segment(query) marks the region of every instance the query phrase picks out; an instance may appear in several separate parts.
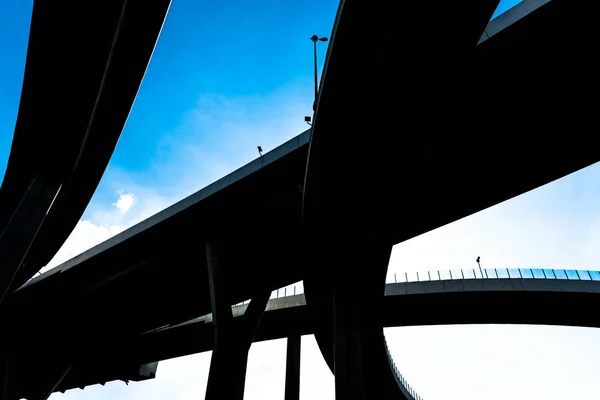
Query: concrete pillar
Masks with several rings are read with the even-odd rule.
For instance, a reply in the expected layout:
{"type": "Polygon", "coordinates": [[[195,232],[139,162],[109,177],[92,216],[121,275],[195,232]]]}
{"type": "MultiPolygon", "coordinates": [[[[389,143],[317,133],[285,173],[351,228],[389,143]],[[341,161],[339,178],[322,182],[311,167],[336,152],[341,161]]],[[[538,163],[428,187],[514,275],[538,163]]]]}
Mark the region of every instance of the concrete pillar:
{"type": "Polygon", "coordinates": [[[333,309],[334,323],[334,348],[335,384],[336,400],[366,400],[365,379],[363,368],[365,367],[363,357],[361,326],[362,322],[362,309],[351,297],[346,295],[345,290],[339,290],[334,293],[333,309]]]}
{"type": "Polygon", "coordinates": [[[219,251],[211,243],[207,242],[206,247],[207,262],[215,338],[214,348],[212,356],[205,400],[227,399],[232,400],[243,400],[247,363],[248,352],[268,301],[271,290],[270,286],[259,289],[251,301],[242,317],[237,317],[234,325],[230,302],[226,292],[226,283],[223,278],[223,267],[219,262],[219,251]]]}
{"type": "Polygon", "coordinates": [[[378,398],[384,388],[380,385],[381,379],[368,365],[375,362],[372,348],[374,339],[381,330],[381,322],[378,318],[385,285],[385,276],[392,247],[382,242],[366,242],[361,245],[357,242],[344,251],[340,265],[354,266],[344,271],[339,271],[338,278],[333,284],[333,308],[335,384],[337,400],[362,400],[378,398]]]}
{"type": "Polygon", "coordinates": [[[300,335],[288,337],[287,342],[286,367],[285,398],[285,400],[299,400],[300,386],[300,361],[301,339],[300,335]]]}

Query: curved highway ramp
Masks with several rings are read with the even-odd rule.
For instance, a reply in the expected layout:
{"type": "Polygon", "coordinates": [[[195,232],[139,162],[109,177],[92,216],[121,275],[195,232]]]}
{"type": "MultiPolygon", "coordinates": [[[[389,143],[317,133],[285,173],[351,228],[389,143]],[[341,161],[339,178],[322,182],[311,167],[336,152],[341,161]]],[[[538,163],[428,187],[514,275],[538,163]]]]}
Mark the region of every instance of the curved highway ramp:
{"type": "MultiPolygon", "coordinates": [[[[600,319],[594,312],[600,298],[600,272],[552,269],[487,269],[481,270],[465,269],[461,270],[428,271],[409,273],[396,276],[396,282],[386,284],[382,309],[378,311],[385,327],[451,324],[533,324],[600,327],[600,319]],[[484,313],[476,312],[472,304],[491,311],[484,313]]],[[[116,377],[113,371],[116,366],[148,365],[163,360],[211,350],[214,342],[214,330],[212,324],[212,313],[185,322],[149,331],[132,340],[124,342],[103,357],[95,360],[95,376],[85,376],[87,386],[115,379],[130,380],[127,376],[116,377]]],[[[313,317],[307,308],[304,294],[279,290],[274,292],[266,307],[266,312],[254,341],[261,341],[292,337],[313,333],[315,327],[313,317]]],[[[412,388],[399,372],[388,351],[388,360],[407,399],[419,399],[418,389],[412,388]]],[[[71,382],[80,381],[85,374],[83,370],[76,370],[56,389],[63,391],[73,388],[71,382]]],[[[244,316],[248,301],[231,306],[235,317],[244,316]]],[[[369,368],[388,368],[384,365],[374,365],[369,368]]]]}

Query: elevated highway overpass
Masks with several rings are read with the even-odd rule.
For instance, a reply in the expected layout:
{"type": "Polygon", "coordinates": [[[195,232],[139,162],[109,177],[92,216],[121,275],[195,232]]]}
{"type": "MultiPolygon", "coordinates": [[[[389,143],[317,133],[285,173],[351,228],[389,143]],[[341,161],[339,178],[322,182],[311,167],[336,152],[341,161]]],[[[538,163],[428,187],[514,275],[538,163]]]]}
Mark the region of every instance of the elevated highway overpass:
{"type": "MultiPolygon", "coordinates": [[[[218,243],[231,284],[226,301],[231,304],[255,295],[247,287],[254,282],[258,291],[305,279],[308,307],[314,307],[317,320],[315,335],[331,367],[334,341],[327,335],[334,323],[331,298],[342,295],[351,300],[348,307],[371,306],[382,299],[387,253],[391,245],[480,210],[596,162],[600,157],[582,133],[590,118],[583,108],[575,115],[577,101],[566,104],[541,86],[541,79],[534,77],[529,87],[520,75],[496,76],[501,66],[520,57],[529,65],[537,65],[530,49],[535,46],[539,60],[548,60],[557,25],[573,24],[553,46],[553,55],[574,50],[568,44],[592,25],[575,25],[585,19],[582,3],[553,0],[565,12],[560,19],[528,19],[529,30],[516,23],[478,46],[474,56],[468,50],[457,52],[487,69],[466,68],[474,85],[457,87],[463,72],[439,70],[425,77],[433,56],[418,57],[422,42],[407,47],[407,82],[425,82],[420,88],[404,85],[391,63],[387,45],[404,45],[402,32],[393,31],[392,19],[400,14],[398,9],[384,10],[381,3],[342,2],[319,98],[305,181],[308,139],[263,167],[264,159],[241,169],[210,187],[208,192],[196,194],[136,226],[104,246],[97,247],[23,287],[7,307],[12,325],[20,327],[24,336],[34,339],[34,332],[48,328],[55,347],[31,350],[22,359],[42,355],[59,366],[84,364],[114,344],[135,338],[156,327],[181,323],[211,310],[204,242],[218,243]],[[480,102],[494,76],[499,82],[498,96],[510,95],[516,102],[536,99],[553,121],[544,120],[541,113],[509,115],[504,119],[492,118],[500,101],[480,102]],[[513,129],[518,118],[524,118],[521,128],[528,132],[569,126],[571,134],[562,141],[523,140],[526,135],[513,129]],[[358,27],[366,28],[356,20],[379,26],[382,41],[369,48],[369,57],[357,53],[358,27]],[[332,266],[348,262],[371,267],[361,277],[340,276],[332,266]],[[398,92],[403,99],[402,119],[394,104],[381,103],[383,89],[398,92]],[[364,141],[338,136],[356,130],[369,133],[368,152],[363,147],[364,141]],[[334,255],[347,248],[362,249],[356,257],[341,260],[334,255]],[[424,129],[394,135],[398,120],[405,127],[416,126],[424,129]],[[162,311],[146,306],[148,293],[164,306],[162,311]],[[89,339],[81,349],[74,349],[71,343],[75,336],[89,339]],[[479,131],[494,139],[494,146],[485,146],[479,131]],[[475,145],[481,156],[474,163],[471,150],[475,145]],[[15,314],[18,309],[31,311],[26,318],[15,314]],[[446,132],[457,128],[458,135],[425,132],[446,132]],[[347,115],[362,116],[360,120],[348,121],[347,115]],[[483,120],[498,121],[492,126],[484,126],[483,120]],[[359,283],[371,287],[358,293],[359,283]],[[464,94],[464,101],[456,101],[456,93],[464,94]],[[344,76],[353,76],[354,82],[344,81],[344,76]],[[568,107],[558,114],[558,104],[568,107]],[[190,267],[189,259],[199,260],[190,267]]],[[[381,324],[352,321],[344,338],[350,346],[385,349],[381,324]],[[361,338],[368,334],[382,341],[368,344],[361,338]]],[[[450,51],[451,38],[477,43],[484,26],[477,36],[474,21],[449,35],[441,48],[450,51]]],[[[377,359],[389,367],[388,383],[395,379],[385,353],[377,359]]],[[[426,10],[415,9],[414,29],[426,10]]],[[[477,21],[483,21],[487,8],[480,4],[477,21]]],[[[375,379],[369,386],[374,390],[385,386],[375,379]]],[[[578,64],[587,61],[580,53],[573,53],[578,64]]],[[[566,80],[557,79],[559,89],[568,88],[566,80]]],[[[541,16],[546,5],[530,15],[541,16]]],[[[585,67],[578,79],[589,76],[585,67]]]]}
{"type": "MultiPolygon", "coordinates": [[[[307,131],[198,192],[69,261],[29,281],[7,300],[5,317],[8,339],[23,346],[10,348],[13,375],[22,377],[24,381],[37,379],[27,359],[41,357],[54,361],[44,367],[43,376],[50,376],[69,365],[84,365],[83,370],[94,371],[86,360],[111,348],[115,343],[161,326],[183,322],[211,311],[206,253],[203,245],[208,239],[221,247],[224,280],[229,283],[227,303],[234,304],[250,297],[258,290],[287,285],[302,279],[302,269],[299,264],[300,243],[301,187],[308,149],[309,132],[307,131]],[[40,330],[46,332],[45,341],[53,346],[33,347],[26,344],[37,341],[40,330]],[[85,343],[79,349],[74,343],[85,343]]],[[[125,366],[130,371],[137,371],[139,365],[125,366]]],[[[119,375],[117,366],[108,375],[119,375]]],[[[77,388],[81,382],[72,381],[77,388]]]]}
{"type": "MultiPolygon", "coordinates": [[[[379,314],[384,327],[457,324],[534,324],[591,327],[600,327],[600,320],[594,311],[600,295],[600,272],[550,269],[494,269],[484,270],[483,280],[478,270],[467,269],[450,271],[426,271],[398,276],[398,282],[386,284],[382,309],[374,312],[379,314]],[[478,312],[483,308],[489,312],[478,312]],[[477,311],[472,307],[477,303],[477,311]]],[[[212,313],[182,323],[149,331],[131,342],[122,343],[104,356],[95,360],[97,378],[102,377],[102,365],[108,372],[112,365],[140,365],[211,350],[214,342],[214,331],[212,313]]],[[[270,340],[293,337],[314,333],[316,328],[314,317],[307,308],[304,293],[286,292],[279,290],[267,304],[265,315],[254,341],[270,340]]],[[[405,391],[404,395],[409,399],[419,397],[396,369],[397,376],[405,391]]],[[[232,306],[233,315],[240,318],[244,315],[248,301],[232,306]]],[[[110,380],[93,381],[91,376],[87,376],[87,384],[94,384],[110,380]]],[[[61,389],[70,389],[67,379],[61,389]]],[[[71,379],[75,380],[75,375],[85,370],[75,371],[71,379]]]]}
{"type": "MultiPolygon", "coordinates": [[[[163,326],[172,326],[210,312],[205,255],[200,244],[207,238],[229,239],[226,279],[229,285],[229,303],[233,304],[253,297],[252,287],[268,281],[272,287],[284,286],[303,278],[300,229],[301,185],[308,150],[310,130],[302,134],[204,189],[122,233],[32,280],[19,289],[9,304],[14,313],[9,321],[18,328],[13,334],[34,340],[38,333],[52,327],[47,337],[56,344],[50,348],[28,348],[20,357],[22,370],[26,370],[31,361],[43,357],[55,360],[73,361],[75,366],[56,390],[116,379],[132,380],[149,377],[149,374],[137,376],[133,372],[153,361],[143,358],[110,364],[92,361],[121,343],[134,343],[144,333],[163,326]],[[87,344],[80,349],[73,349],[71,342],[72,337],[87,337],[87,344]],[[249,254],[255,254],[258,250],[262,254],[259,261],[253,261],[249,254]],[[280,244],[270,254],[268,244],[280,244]],[[120,372],[116,365],[124,366],[129,372],[120,372]],[[189,260],[197,260],[197,264],[190,264],[189,260]]],[[[180,339],[168,342],[173,348],[153,346],[155,351],[165,351],[164,359],[178,352],[177,343],[186,343],[180,339]]],[[[307,333],[320,331],[307,325],[307,333]]],[[[324,347],[322,352],[331,355],[331,351],[324,347]]],[[[267,316],[262,324],[270,324],[267,316]]]]}
{"type": "Polygon", "coordinates": [[[81,3],[35,0],[33,6],[22,91],[10,155],[0,191],[0,300],[23,284],[52,259],[80,219],[103,174],[119,138],[145,72],[171,1],[161,0],[149,3],[144,1],[89,1],[81,3]]]}
{"type": "Polygon", "coordinates": [[[587,1],[552,0],[478,44],[497,2],[425,2],[346,1],[341,3],[324,67],[313,124],[303,199],[303,220],[306,242],[304,282],[308,307],[321,316],[315,336],[330,367],[336,367],[336,397],[347,400],[374,398],[393,380],[373,367],[373,337],[382,341],[381,325],[370,312],[379,309],[391,246],[521,194],[599,161],[600,155],[590,140],[589,127],[598,124],[589,99],[598,87],[598,61],[592,54],[598,37],[587,1]],[[349,131],[359,133],[362,140],[348,140],[349,131]],[[348,265],[365,265],[348,275],[348,265]],[[561,132],[551,138],[543,132],[561,132]],[[556,60],[570,60],[568,65],[556,60]]]}

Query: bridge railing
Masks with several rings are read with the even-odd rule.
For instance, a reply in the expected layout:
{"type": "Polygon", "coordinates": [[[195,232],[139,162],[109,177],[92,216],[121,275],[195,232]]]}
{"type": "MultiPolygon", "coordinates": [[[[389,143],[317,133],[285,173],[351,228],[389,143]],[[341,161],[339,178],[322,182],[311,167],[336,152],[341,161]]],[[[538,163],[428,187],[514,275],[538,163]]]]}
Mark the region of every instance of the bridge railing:
{"type": "Polygon", "coordinates": [[[422,281],[453,280],[478,279],[550,279],[600,281],[600,271],[586,270],[552,269],[528,269],[524,268],[484,269],[474,268],[472,269],[444,270],[426,271],[418,271],[389,274],[386,280],[387,283],[400,283],[422,281]]]}
{"type": "MultiPolygon", "coordinates": [[[[401,374],[393,360],[388,348],[387,343],[384,338],[385,347],[389,362],[397,381],[401,386],[402,392],[407,396],[407,400],[423,400],[408,383],[402,374],[401,374]]],[[[304,293],[302,281],[273,291],[270,298],[271,300],[284,298],[286,297],[298,295],[304,293]]],[[[246,301],[238,303],[232,306],[232,309],[246,305],[251,301],[246,299],[246,301]]]]}
{"type": "Polygon", "coordinates": [[[409,400],[423,400],[409,384],[404,377],[400,372],[395,363],[387,345],[387,341],[384,336],[384,342],[387,355],[391,367],[396,377],[397,382],[400,383],[401,389],[407,398],[409,400]]]}

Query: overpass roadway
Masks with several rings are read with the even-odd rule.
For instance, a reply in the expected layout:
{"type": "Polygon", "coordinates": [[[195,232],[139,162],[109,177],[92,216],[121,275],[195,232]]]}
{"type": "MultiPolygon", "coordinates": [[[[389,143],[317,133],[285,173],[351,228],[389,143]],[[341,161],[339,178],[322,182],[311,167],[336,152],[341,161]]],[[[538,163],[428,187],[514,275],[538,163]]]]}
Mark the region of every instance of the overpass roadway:
{"type": "MultiPolygon", "coordinates": [[[[202,261],[205,256],[199,246],[207,239],[230,243],[229,252],[230,262],[225,263],[238,275],[232,273],[232,286],[239,286],[239,290],[231,290],[231,304],[240,301],[249,294],[248,288],[253,283],[269,282],[277,287],[298,280],[305,272],[290,265],[304,266],[305,260],[300,260],[303,248],[297,244],[301,243],[300,230],[300,203],[302,194],[298,187],[301,183],[307,154],[299,155],[308,148],[306,138],[301,151],[291,152],[299,156],[282,156],[278,163],[271,163],[258,174],[256,164],[264,161],[257,161],[250,167],[245,167],[218,183],[225,190],[219,190],[214,184],[209,190],[211,194],[201,201],[202,194],[194,195],[126,232],[116,239],[87,252],[52,272],[24,287],[13,301],[13,309],[31,309],[31,318],[26,321],[15,316],[15,326],[34,327],[52,326],[52,317],[63,315],[64,321],[84,321],[94,333],[93,327],[110,334],[94,337],[100,343],[109,343],[131,338],[146,330],[187,320],[210,310],[206,286],[206,272],[202,261]],[[269,260],[259,261],[248,255],[267,254],[268,243],[281,244],[282,247],[274,246],[279,252],[269,260]],[[168,313],[147,306],[147,294],[157,295],[157,301],[167,305],[168,313]],[[198,266],[191,266],[186,262],[195,257],[199,260],[198,266]],[[273,234],[270,224],[277,228],[278,235],[273,234]],[[183,234],[182,227],[195,235],[183,234]],[[253,244],[244,246],[245,240],[251,240],[253,244]],[[78,304],[77,310],[73,309],[73,304],[78,304]],[[85,300],[72,302],[68,299],[85,300]],[[36,310],[33,304],[40,305],[36,310]],[[52,293],[54,298],[48,297],[52,293]]],[[[501,130],[510,127],[516,123],[510,114],[505,120],[492,119],[498,123],[486,129],[486,136],[502,138],[494,141],[494,146],[483,146],[481,138],[474,136],[473,143],[468,142],[466,137],[441,137],[437,134],[399,135],[393,137],[407,139],[402,153],[394,155],[388,160],[400,160],[399,165],[378,175],[381,165],[394,147],[376,134],[389,131],[379,120],[365,117],[354,126],[348,126],[347,115],[373,116],[373,106],[369,105],[365,114],[348,112],[337,116],[338,126],[331,125],[330,135],[325,142],[318,145],[314,134],[311,151],[317,155],[319,146],[329,151],[332,147],[332,139],[338,140],[338,151],[324,160],[345,161],[339,157],[356,157],[360,162],[353,161],[339,164],[347,169],[332,180],[332,165],[325,165],[323,177],[329,179],[330,188],[322,192],[318,202],[315,196],[305,198],[305,210],[320,203],[330,207],[335,203],[329,195],[336,190],[349,196],[338,204],[341,211],[346,211],[356,226],[347,232],[355,231],[357,227],[368,227],[365,211],[372,212],[378,205],[373,202],[379,200],[381,208],[374,216],[381,215],[381,210],[388,210],[392,200],[397,201],[397,209],[406,214],[396,230],[385,224],[377,239],[384,243],[400,241],[491,205],[574,171],[598,160],[594,147],[572,134],[560,142],[539,141],[537,149],[515,138],[514,129],[501,130]],[[367,119],[376,123],[364,130],[369,133],[369,142],[335,137],[347,127],[347,132],[355,132],[367,119]],[[394,195],[391,199],[381,195],[386,186],[381,183],[390,185],[389,190],[401,191],[402,196],[394,195]],[[472,162],[471,143],[480,151],[477,165],[472,162]],[[351,206],[360,200],[365,200],[364,204],[354,210],[363,212],[352,212],[351,206]],[[368,187],[358,186],[359,182],[372,182],[368,187]],[[405,168],[399,176],[395,175],[400,167],[405,168]],[[486,177],[483,181],[478,179],[479,175],[486,177]],[[421,159],[416,155],[421,154],[419,149],[423,150],[421,159]],[[443,151],[445,146],[448,152],[443,151]]],[[[508,56],[506,60],[514,60],[521,51],[529,62],[525,50],[533,45],[541,46],[540,56],[548,57],[549,41],[557,37],[553,35],[556,19],[549,21],[541,19],[536,22],[544,34],[534,35],[532,30],[527,30],[517,23],[479,46],[477,52],[482,59],[504,62],[502,56],[508,56]],[[520,34],[508,34],[509,30],[520,34]],[[544,41],[545,36],[550,38],[548,42],[544,41]],[[527,45],[520,46],[523,41],[527,45]],[[506,46],[509,42],[513,47],[506,46]]],[[[335,98],[339,100],[338,108],[356,112],[356,106],[348,103],[348,99],[356,99],[363,89],[359,81],[355,82],[360,90],[340,96],[334,83],[330,83],[334,64],[333,43],[328,56],[328,72],[324,79],[314,126],[326,133],[326,121],[334,122],[335,109],[332,105],[335,98]],[[327,101],[326,93],[332,93],[327,101]]],[[[454,128],[458,122],[470,123],[474,127],[474,117],[467,117],[465,112],[458,112],[456,118],[447,118],[448,114],[440,114],[438,119],[424,118],[430,128],[436,121],[443,121],[454,128]]],[[[561,33],[565,37],[555,43],[555,54],[566,51],[569,40],[574,40],[577,33],[592,25],[582,25],[561,33]]],[[[579,14],[568,7],[582,4],[574,1],[568,3],[555,0],[548,4],[561,4],[564,10],[572,10],[564,14],[562,22],[571,23],[576,21],[579,14]]],[[[325,288],[328,281],[333,282],[333,274],[328,272],[327,258],[322,258],[317,264],[326,266],[321,271],[318,282],[325,288]]],[[[522,129],[530,130],[538,126],[549,126],[550,122],[540,119],[537,126],[529,115],[522,129]]],[[[55,348],[69,348],[68,342],[56,328],[53,334],[59,344],[55,348]]],[[[310,161],[306,189],[311,190],[311,177],[319,170],[310,161]]],[[[350,68],[354,68],[351,51],[344,56],[343,50],[337,64],[345,60],[350,68]]],[[[406,121],[402,119],[403,124],[416,119],[412,102],[406,112],[406,121]]],[[[584,112],[581,119],[574,119],[571,127],[577,132],[583,129],[580,120],[587,120],[584,112]]],[[[330,235],[331,249],[340,249],[340,239],[335,235],[330,235]]],[[[565,120],[563,114],[550,113],[559,128],[565,120]]],[[[346,260],[352,263],[368,265],[368,257],[362,256],[355,260],[346,260]]],[[[490,117],[491,110],[477,109],[481,102],[471,104],[476,111],[484,111],[482,117],[490,117]]],[[[323,345],[322,338],[319,342],[325,355],[332,353],[332,346],[323,345]]],[[[506,94],[507,87],[520,88],[508,80],[509,85],[500,87],[497,92],[506,94]]],[[[349,241],[347,248],[361,249],[361,242],[349,241]]],[[[390,214],[390,221],[400,221],[398,212],[390,214]]],[[[548,6],[544,6],[528,17],[528,21],[537,21],[530,17],[536,15],[548,6]]],[[[384,75],[375,74],[373,83],[379,83],[384,75]]],[[[540,78],[532,77],[535,89],[540,85],[540,78]]],[[[308,306],[317,305],[308,294],[308,306]]],[[[84,351],[79,351],[78,355],[83,359],[89,355],[84,351]]],[[[378,114],[387,122],[391,114],[378,114]]],[[[324,237],[318,232],[312,231],[317,239],[324,237]]],[[[327,207],[316,208],[315,216],[327,207]]],[[[368,84],[371,89],[386,87],[368,84]]],[[[533,94],[527,91],[524,96],[531,99],[533,94]]],[[[558,80],[555,84],[565,86],[564,81],[558,80]]],[[[50,357],[62,358],[55,354],[47,353],[50,357]]],[[[374,54],[382,48],[373,47],[374,54]]],[[[354,19],[360,13],[355,8],[354,19]]],[[[310,283],[306,279],[306,286],[309,291],[310,283]]],[[[25,330],[26,335],[36,330],[25,330]]],[[[354,77],[361,78],[361,74],[353,74],[354,77]]],[[[367,248],[373,244],[366,240],[367,248]]],[[[352,280],[346,279],[346,283],[353,284],[352,280]]],[[[332,216],[339,217],[339,210],[332,216]]],[[[321,326],[328,326],[326,319],[321,326]]],[[[572,115],[574,109],[566,109],[572,115]]],[[[338,90],[343,90],[343,86],[337,86],[338,90]]],[[[326,229],[321,233],[332,233],[326,229]]],[[[496,64],[491,64],[491,69],[495,68],[496,64]]],[[[348,227],[346,222],[341,227],[348,227]]],[[[480,71],[469,71],[475,74],[480,71]]],[[[434,102],[433,106],[442,102],[434,102]]],[[[366,238],[358,236],[362,241],[366,238]]],[[[384,256],[376,256],[383,260],[384,256]]]]}
{"type": "MultiPolygon", "coordinates": [[[[374,311],[385,327],[455,324],[534,324],[591,327],[600,327],[600,320],[594,311],[600,296],[600,271],[587,271],[540,269],[512,269],[484,270],[484,280],[478,270],[464,270],[423,272],[400,277],[404,282],[386,284],[384,301],[380,310],[374,311]],[[488,312],[476,312],[472,304],[477,304],[478,310],[484,309],[488,312]]],[[[183,323],[146,332],[132,341],[123,342],[101,357],[92,361],[94,375],[89,374],[93,369],[78,369],[60,389],[65,390],[75,386],[68,384],[77,380],[89,385],[107,381],[106,374],[116,365],[138,365],[213,350],[214,332],[211,313],[183,323]]],[[[304,294],[293,294],[289,296],[274,297],[269,302],[255,341],[271,340],[314,333],[317,328],[313,314],[307,309],[304,294]]],[[[406,398],[418,398],[418,394],[408,384],[402,375],[397,374],[406,398]]],[[[242,316],[247,306],[246,302],[232,306],[234,317],[242,316]]]]}
{"type": "MultiPolygon", "coordinates": [[[[252,296],[257,288],[279,287],[301,280],[300,253],[301,186],[305,167],[309,135],[308,130],[205,188],[116,236],[26,283],[7,300],[3,322],[8,328],[4,333],[14,345],[4,351],[4,356],[11,358],[13,375],[21,375],[21,382],[35,381],[36,377],[28,367],[30,357],[42,357],[53,362],[45,366],[45,375],[52,376],[51,371],[82,363],[121,340],[161,326],[183,322],[211,311],[208,287],[207,260],[204,245],[206,240],[219,245],[224,256],[221,261],[226,282],[230,283],[229,302],[233,304],[252,296]],[[41,331],[50,346],[30,346],[31,342],[38,342],[41,331]]],[[[134,372],[139,365],[127,366],[134,372]]]]}
{"type": "Polygon", "coordinates": [[[20,286],[51,260],[76,225],[95,190],[113,152],[134,100],[152,53],[171,0],[149,2],[137,0],[108,2],[95,0],[80,3],[35,0],[33,7],[22,91],[9,160],[0,191],[0,299],[20,286]]]}
{"type": "MultiPolygon", "coordinates": [[[[391,246],[506,200],[600,161],[600,154],[588,132],[597,122],[591,101],[598,87],[598,59],[593,55],[598,37],[589,2],[578,0],[552,0],[477,45],[497,2],[463,2],[455,9],[456,4],[440,1],[397,2],[348,0],[341,3],[329,46],[314,117],[303,201],[305,240],[305,285],[308,306],[322,316],[316,336],[324,355],[333,354],[332,347],[339,343],[335,364],[341,373],[336,388],[340,400],[372,398],[381,390],[383,376],[361,366],[374,364],[359,357],[369,357],[372,338],[381,337],[368,310],[378,308],[391,246]],[[347,274],[350,265],[369,266],[355,269],[355,275],[347,274]],[[348,140],[349,131],[362,139],[348,140]],[[551,137],[545,132],[560,132],[551,137]]],[[[335,362],[326,356],[330,367],[335,362]]]]}

